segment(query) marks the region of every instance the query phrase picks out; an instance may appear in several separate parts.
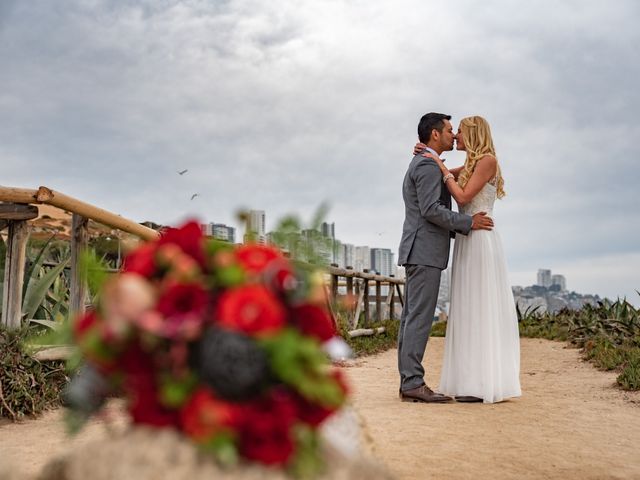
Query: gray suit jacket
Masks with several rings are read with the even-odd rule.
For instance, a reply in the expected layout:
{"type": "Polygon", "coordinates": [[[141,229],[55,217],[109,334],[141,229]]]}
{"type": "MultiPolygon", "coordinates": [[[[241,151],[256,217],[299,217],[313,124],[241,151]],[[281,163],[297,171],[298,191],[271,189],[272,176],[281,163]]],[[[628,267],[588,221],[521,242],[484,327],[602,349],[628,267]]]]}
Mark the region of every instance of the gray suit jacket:
{"type": "Polygon", "coordinates": [[[433,160],[417,154],[411,162],[405,175],[403,183],[403,197],[405,205],[405,217],[402,236],[399,248],[398,265],[404,265],[409,264],[430,266],[442,269],[447,268],[450,248],[450,238],[453,232],[468,235],[472,225],[472,217],[451,211],[451,196],[442,180],[442,174],[437,164],[433,160]]]}

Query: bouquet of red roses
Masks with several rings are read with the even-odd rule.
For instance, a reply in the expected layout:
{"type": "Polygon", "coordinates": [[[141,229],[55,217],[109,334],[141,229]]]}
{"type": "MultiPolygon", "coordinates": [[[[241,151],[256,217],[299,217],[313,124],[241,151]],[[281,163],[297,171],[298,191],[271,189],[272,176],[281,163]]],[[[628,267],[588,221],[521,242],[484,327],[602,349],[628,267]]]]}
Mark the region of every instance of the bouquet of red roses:
{"type": "Polygon", "coordinates": [[[120,394],[125,397],[133,423],[177,429],[226,464],[242,458],[305,472],[319,466],[318,426],[345,403],[347,389],[339,371],[332,368],[323,347],[336,336],[335,325],[326,308],[322,274],[294,266],[277,248],[255,244],[237,246],[205,238],[196,222],[190,222],[178,229],[168,229],[158,240],[144,244],[126,257],[122,272],[103,282],[94,308],[75,321],[72,332],[86,363],[67,391],[65,401],[72,411],[87,417],[101,408],[107,395],[120,394]]]}

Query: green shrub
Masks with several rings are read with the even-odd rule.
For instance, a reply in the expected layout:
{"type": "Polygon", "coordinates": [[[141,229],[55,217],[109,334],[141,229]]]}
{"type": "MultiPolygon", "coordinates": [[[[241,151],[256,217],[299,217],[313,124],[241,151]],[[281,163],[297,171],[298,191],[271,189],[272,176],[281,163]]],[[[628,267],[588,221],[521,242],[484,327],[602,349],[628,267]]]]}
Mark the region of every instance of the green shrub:
{"type": "Polygon", "coordinates": [[[606,300],[595,305],[585,305],[582,309],[575,311],[566,309],[554,314],[545,313],[541,314],[535,309],[522,312],[517,308],[520,335],[524,337],[544,338],[552,340],[566,340],[581,348],[584,359],[590,361],[599,369],[621,371],[616,382],[623,388],[629,390],[640,390],[640,311],[624,299],[613,302],[606,300]]]}
{"type": "Polygon", "coordinates": [[[620,348],[607,336],[598,336],[586,342],[583,351],[583,357],[587,360],[592,361],[596,367],[605,370],[612,370],[623,364],[625,360],[624,350],[620,348]]]}
{"type": "Polygon", "coordinates": [[[626,351],[626,360],[621,373],[617,378],[617,382],[624,390],[640,390],[640,348],[632,348],[626,351]]]}
{"type": "Polygon", "coordinates": [[[5,417],[15,421],[30,415],[36,415],[51,407],[58,405],[62,389],[66,386],[68,379],[65,373],[64,362],[40,362],[25,352],[22,343],[26,334],[26,329],[9,331],[0,326],[0,417],[5,417]]]}
{"type": "Polygon", "coordinates": [[[431,337],[445,337],[447,325],[447,321],[440,321],[442,322],[437,322],[432,325],[431,333],[430,334],[431,337]]]}

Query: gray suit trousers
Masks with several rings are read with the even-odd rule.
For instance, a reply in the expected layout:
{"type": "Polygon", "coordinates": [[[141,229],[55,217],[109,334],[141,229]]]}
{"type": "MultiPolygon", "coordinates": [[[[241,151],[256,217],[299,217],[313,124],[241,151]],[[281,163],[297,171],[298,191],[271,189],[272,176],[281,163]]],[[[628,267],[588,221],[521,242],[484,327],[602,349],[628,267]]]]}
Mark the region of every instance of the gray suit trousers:
{"type": "Polygon", "coordinates": [[[432,325],[436,306],[441,276],[441,269],[423,265],[405,265],[406,274],[405,293],[405,300],[400,323],[398,338],[398,366],[401,379],[400,389],[404,391],[419,387],[425,384],[422,362],[432,325]]]}

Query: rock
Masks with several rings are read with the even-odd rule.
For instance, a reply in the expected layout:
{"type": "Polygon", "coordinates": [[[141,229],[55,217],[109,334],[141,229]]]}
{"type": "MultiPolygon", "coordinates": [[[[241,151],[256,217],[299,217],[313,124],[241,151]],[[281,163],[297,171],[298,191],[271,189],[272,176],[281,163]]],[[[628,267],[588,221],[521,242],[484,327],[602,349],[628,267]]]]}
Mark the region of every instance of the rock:
{"type": "MultiPolygon", "coordinates": [[[[51,460],[36,478],[40,480],[119,480],[123,479],[152,480],[164,479],[183,480],[292,480],[284,472],[253,464],[249,465],[245,464],[231,469],[222,469],[209,457],[200,452],[191,442],[173,431],[167,429],[161,430],[142,427],[136,427],[99,441],[88,443],[81,448],[66,453],[51,460]]],[[[347,458],[333,449],[326,447],[325,452],[328,469],[320,479],[329,480],[365,479],[370,480],[392,480],[393,478],[384,468],[370,460],[362,457],[347,458]]]]}

